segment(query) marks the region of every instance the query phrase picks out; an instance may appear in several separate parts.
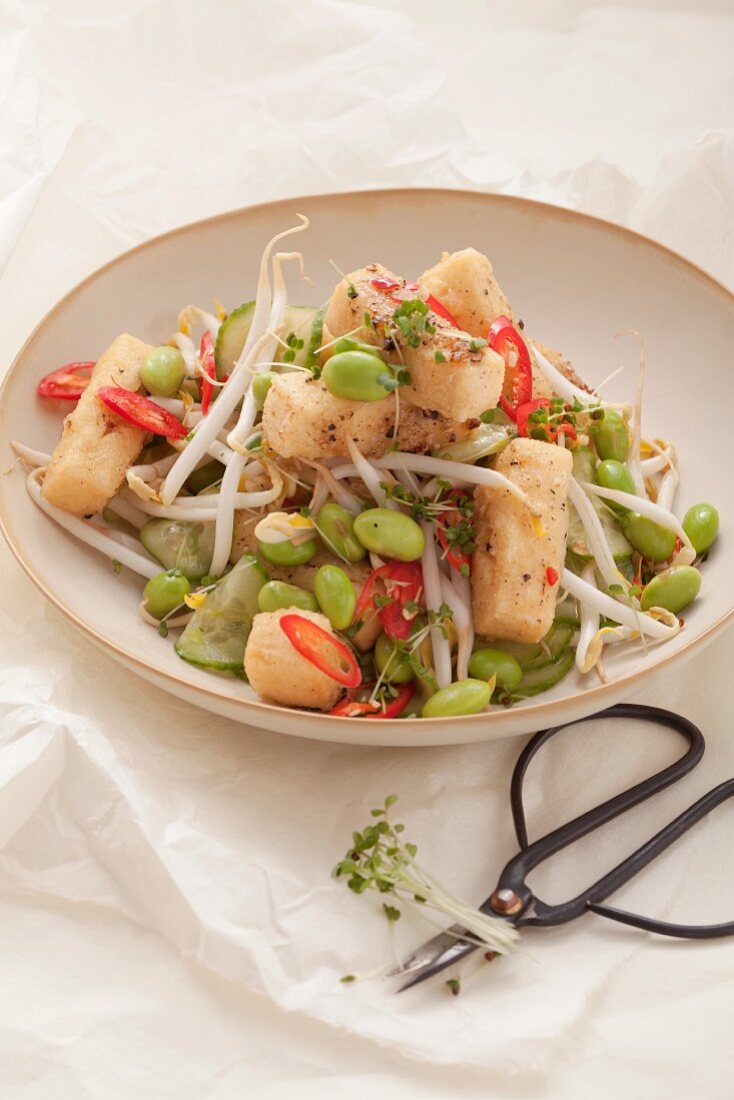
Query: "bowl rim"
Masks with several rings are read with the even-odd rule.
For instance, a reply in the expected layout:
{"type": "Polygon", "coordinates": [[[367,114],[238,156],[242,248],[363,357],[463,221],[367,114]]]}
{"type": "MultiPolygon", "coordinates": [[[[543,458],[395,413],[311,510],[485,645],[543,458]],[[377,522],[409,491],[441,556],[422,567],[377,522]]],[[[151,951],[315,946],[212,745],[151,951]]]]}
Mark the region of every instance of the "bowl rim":
{"type": "MultiPolygon", "coordinates": [[[[506,206],[531,207],[567,221],[590,223],[607,232],[653,248],[667,259],[704,279],[734,308],[734,292],[700,266],[653,238],[603,218],[551,203],[516,195],[460,188],[411,187],[376,188],[299,195],[250,204],[180,225],[145,240],[105,262],[73,286],[44,314],[23,342],[0,383],[0,408],[4,402],[6,391],[27,349],[38,333],[71,299],[102,274],[140,252],[198,228],[232,220],[252,211],[291,207],[300,202],[359,199],[377,195],[403,197],[414,195],[479,199],[506,206]]],[[[85,623],[49,589],[22,552],[4,508],[0,507],[0,529],[15,559],[35,586],[62,615],[93,642],[116,657],[127,667],[133,666],[151,672],[171,685],[183,685],[190,691],[224,701],[244,711],[252,710],[253,723],[243,713],[243,722],[256,725],[258,712],[295,717],[308,724],[328,721],[336,729],[354,728],[355,719],[283,706],[260,699],[238,699],[211,688],[186,682],[183,673],[179,676],[159,668],[151,670],[150,664],[85,623]]],[[[633,694],[640,680],[690,656],[692,648],[704,646],[734,618],[734,604],[703,631],[668,655],[663,655],[651,665],[606,684],[597,684],[579,697],[589,701],[588,713],[597,713],[623,693],[633,694]]],[[[532,728],[551,726],[554,714],[567,709],[574,697],[527,703],[522,709],[523,716],[539,712],[550,719],[532,728]]],[[[493,712],[459,716],[450,721],[473,727],[482,723],[490,725],[508,713],[504,709],[493,712]]],[[[405,719],[383,719],[380,729],[404,725],[405,719]]],[[[434,726],[446,722],[445,718],[421,718],[420,722],[434,726]]]]}

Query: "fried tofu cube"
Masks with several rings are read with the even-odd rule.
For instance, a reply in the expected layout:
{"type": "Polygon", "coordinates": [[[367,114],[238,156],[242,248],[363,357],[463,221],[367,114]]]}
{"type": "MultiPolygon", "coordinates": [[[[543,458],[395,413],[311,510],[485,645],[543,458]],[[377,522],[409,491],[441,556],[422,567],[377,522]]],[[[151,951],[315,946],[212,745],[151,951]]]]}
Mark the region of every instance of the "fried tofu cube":
{"type": "MultiPolygon", "coordinates": [[[[501,315],[506,316],[517,326],[518,320],[504,292],[495,279],[492,263],[486,256],[471,247],[454,253],[444,252],[438,264],[424,272],[419,281],[420,289],[434,296],[448,309],[461,327],[473,336],[486,338],[490,325],[501,315]]],[[[589,389],[562,354],[534,341],[545,356],[574,384],[585,389],[589,389]]],[[[532,355],[533,397],[552,397],[553,391],[532,355]]]]}
{"type": "Polygon", "coordinates": [[[42,486],[42,495],[53,505],[71,514],[81,517],[100,512],[115,495],[124,479],[128,467],[133,464],[143,446],[147,433],[124,420],[98,400],[97,393],[102,386],[115,385],[135,393],[140,387],[140,369],[152,346],[124,333],[100,357],[92,373],[90,382],[73,410],[64,420],[62,436],[51,457],[42,486]]]}
{"type": "Polygon", "coordinates": [[[568,518],[567,499],[572,467],[571,452],[550,443],[524,438],[514,440],[500,453],[495,464],[495,469],[524,490],[530,502],[540,509],[540,526],[534,523],[529,509],[506,489],[481,486],[475,490],[475,549],[472,565],[472,609],[475,632],[486,637],[521,642],[537,642],[547,633],[553,621],[558,589],[557,580],[564,566],[568,518]]]}
{"type": "MultiPolygon", "coordinates": [[[[251,686],[258,694],[280,705],[303,707],[325,711],[332,709],[343,690],[339,683],[318,668],[296,650],[280,626],[280,620],[293,609],[280,609],[274,612],[259,613],[254,617],[244,656],[244,669],[251,686]]],[[[298,608],[297,614],[314,623],[331,635],[335,636],[328,619],[323,615],[298,608]]]]}
{"type": "MultiPolygon", "coordinates": [[[[394,441],[397,404],[394,395],[372,402],[351,401],[333,396],[322,382],[303,372],[293,372],[275,376],[265,401],[262,424],[264,436],[269,446],[279,455],[286,458],[319,459],[327,457],[349,457],[347,440],[351,438],[366,457],[379,457],[391,447],[394,441]]],[[[417,408],[401,400],[398,424],[398,442],[402,449],[420,453],[432,448],[447,445],[465,437],[470,428],[449,421],[438,414],[417,408]]]]}
{"type": "Polygon", "coordinates": [[[386,349],[393,360],[402,364],[410,373],[411,383],[401,388],[401,394],[418,407],[435,411],[453,421],[460,422],[480,416],[483,412],[497,405],[504,380],[505,366],[500,356],[487,347],[478,348],[472,344],[472,335],[456,328],[444,318],[432,312],[427,315],[435,331],[416,333],[415,347],[398,328],[393,317],[398,304],[394,294],[405,292],[405,281],[379,264],[372,264],[346,276],[336,287],[325,316],[324,329],[330,339],[349,334],[360,340],[386,349]],[[374,286],[375,280],[393,288],[385,290],[374,286]]]}
{"type": "Polygon", "coordinates": [[[419,288],[439,300],[453,316],[461,328],[472,335],[486,338],[489,327],[501,315],[507,316],[516,324],[516,319],[508,300],[495,278],[492,265],[487,257],[472,247],[452,253],[444,252],[438,264],[424,272],[419,281],[419,288]]]}

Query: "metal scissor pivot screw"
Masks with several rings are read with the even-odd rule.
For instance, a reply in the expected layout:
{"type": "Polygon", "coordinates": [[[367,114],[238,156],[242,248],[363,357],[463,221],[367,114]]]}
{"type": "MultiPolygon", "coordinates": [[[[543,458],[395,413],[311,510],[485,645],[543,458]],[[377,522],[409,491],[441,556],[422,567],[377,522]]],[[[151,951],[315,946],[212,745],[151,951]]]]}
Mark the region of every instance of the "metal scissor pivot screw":
{"type": "Polygon", "coordinates": [[[522,902],[519,896],[511,889],[503,888],[495,891],[490,898],[490,906],[495,912],[504,916],[509,916],[514,915],[520,911],[522,907],[522,902]]]}

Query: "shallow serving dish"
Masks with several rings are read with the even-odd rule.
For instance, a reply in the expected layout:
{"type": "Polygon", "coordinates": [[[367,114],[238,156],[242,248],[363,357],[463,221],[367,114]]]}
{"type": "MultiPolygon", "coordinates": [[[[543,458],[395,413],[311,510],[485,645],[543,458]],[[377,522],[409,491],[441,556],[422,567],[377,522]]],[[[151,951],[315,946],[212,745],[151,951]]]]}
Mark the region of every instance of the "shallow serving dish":
{"type": "Polygon", "coordinates": [[[633,399],[638,348],[630,338],[613,339],[621,329],[636,328],[645,335],[648,369],[643,421],[647,436],[663,435],[678,448],[682,478],[675,509],[679,516],[694,501],[711,500],[723,517],[720,538],[704,568],[703,593],[687,615],[685,628],[673,641],[648,648],[624,646],[604,657],[609,683],[572,671],[554,690],[507,710],[452,719],[354,720],[291,710],[259,701],[246,684],[185,665],[167,642],[138,617],[140,579],[125,572],[115,577],[108,561],[55,526],[30,500],[20,468],[0,479],[0,517],[5,535],[19,562],[48,599],[92,640],[134,672],[191,703],[239,721],[301,737],[384,745],[434,745],[494,739],[528,732],[593,713],[642,689],[660,668],[685,659],[716,637],[734,614],[733,478],[727,475],[731,458],[725,410],[734,404],[734,373],[729,366],[734,339],[734,295],[685,260],[639,235],[583,215],[522,199],[457,191],[401,190],[319,196],[252,207],[177,229],[122,255],[77,286],[46,316],[18,354],[0,390],[0,434],[3,470],[11,463],[10,438],[49,452],[58,440],[62,416],[55,403],[38,401],[34,388],[44,373],[69,360],[94,358],[124,330],[156,343],[172,332],[178,310],[189,301],[206,306],[216,294],[230,309],[253,296],[261,248],[272,234],[292,223],[295,212],[308,214],[312,226],[299,242],[315,287],[303,300],[326,300],[337,278],[329,259],[346,271],[376,259],[406,276],[416,275],[439,258],[441,251],[473,246],[489,255],[509,297],[533,334],[569,355],[586,381],[599,383],[623,362],[627,367],[604,392],[609,399],[633,399]]]}

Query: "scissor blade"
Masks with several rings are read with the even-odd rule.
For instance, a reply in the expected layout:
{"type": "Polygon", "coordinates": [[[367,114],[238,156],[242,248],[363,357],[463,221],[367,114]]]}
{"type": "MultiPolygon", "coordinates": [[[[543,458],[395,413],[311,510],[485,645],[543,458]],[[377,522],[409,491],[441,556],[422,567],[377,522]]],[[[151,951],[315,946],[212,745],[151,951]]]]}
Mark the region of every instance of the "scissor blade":
{"type": "Polygon", "coordinates": [[[398,992],[404,991],[436,974],[476,950],[478,945],[461,938],[462,934],[466,934],[466,930],[459,925],[454,925],[447,931],[439,934],[416,950],[393,975],[410,974],[410,979],[399,988],[398,992]]]}

